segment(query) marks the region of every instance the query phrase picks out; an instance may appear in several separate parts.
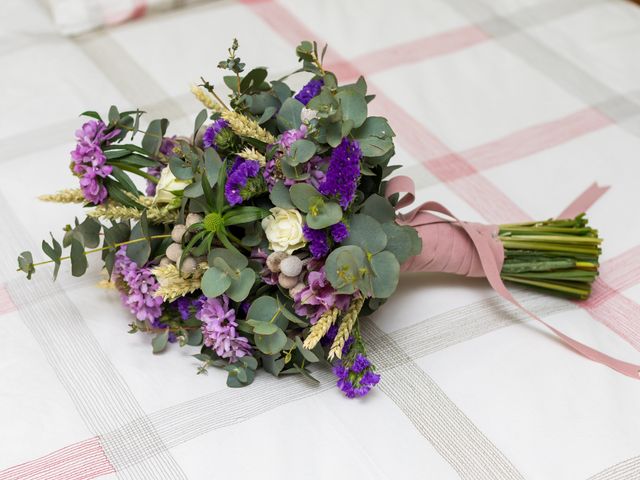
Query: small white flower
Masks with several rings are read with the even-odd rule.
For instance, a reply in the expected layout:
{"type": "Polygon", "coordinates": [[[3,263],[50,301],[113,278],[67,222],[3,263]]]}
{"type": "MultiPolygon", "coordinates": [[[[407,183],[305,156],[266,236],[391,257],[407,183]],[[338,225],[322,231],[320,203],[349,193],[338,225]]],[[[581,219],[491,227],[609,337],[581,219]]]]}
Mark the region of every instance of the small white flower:
{"type": "Polygon", "coordinates": [[[318,112],[315,110],[304,107],[301,111],[300,117],[302,122],[306,124],[308,124],[312,120],[316,118],[317,118],[318,112]]]}
{"type": "Polygon", "coordinates": [[[291,254],[296,250],[302,248],[306,243],[303,233],[302,226],[303,221],[300,212],[295,209],[285,209],[278,207],[274,207],[270,209],[271,215],[262,220],[262,225],[269,243],[269,248],[274,251],[279,252],[284,252],[291,254]]]}
{"type": "Polygon", "coordinates": [[[175,177],[168,166],[162,170],[160,178],[156,188],[156,194],[154,198],[154,203],[170,203],[175,197],[174,192],[178,192],[183,191],[185,187],[189,185],[191,181],[180,180],[175,177]]]}

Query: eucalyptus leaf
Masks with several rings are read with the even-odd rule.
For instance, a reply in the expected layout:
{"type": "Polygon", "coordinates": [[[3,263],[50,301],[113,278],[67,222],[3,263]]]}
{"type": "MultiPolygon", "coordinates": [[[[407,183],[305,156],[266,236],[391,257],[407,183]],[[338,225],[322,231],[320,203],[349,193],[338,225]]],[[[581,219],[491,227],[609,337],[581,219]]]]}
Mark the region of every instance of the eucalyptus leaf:
{"type": "Polygon", "coordinates": [[[282,132],[293,129],[298,129],[301,124],[301,119],[300,115],[304,104],[293,98],[287,98],[283,103],[276,118],[278,129],[282,132]]]}
{"type": "Polygon", "coordinates": [[[312,185],[305,183],[296,183],[289,190],[291,200],[295,207],[305,213],[309,211],[310,204],[314,198],[322,198],[320,194],[312,185]]]}
{"type": "Polygon", "coordinates": [[[323,202],[325,201],[319,203],[316,208],[312,204],[306,217],[306,221],[309,227],[313,229],[322,229],[334,225],[342,220],[343,213],[340,205],[334,202],[323,202]]]}
{"type": "Polygon", "coordinates": [[[154,354],[160,353],[166,349],[168,343],[169,333],[169,329],[165,329],[164,331],[156,335],[152,340],[152,350],[154,354]]]}
{"type": "Polygon", "coordinates": [[[19,269],[27,274],[27,279],[31,279],[32,274],[35,272],[35,268],[33,265],[33,258],[31,252],[25,251],[19,255],[18,260],[19,269]]]}
{"type": "Polygon", "coordinates": [[[335,97],[339,100],[343,114],[343,120],[351,120],[353,123],[353,127],[358,128],[364,123],[367,118],[367,104],[364,95],[360,94],[355,88],[346,88],[343,90],[339,90],[335,97]]]}
{"type": "Polygon", "coordinates": [[[75,277],[79,277],[83,275],[86,271],[88,267],[88,262],[86,256],[84,252],[84,248],[82,244],[76,237],[71,240],[71,248],[70,252],[71,266],[72,275],[75,277]]]}
{"type": "Polygon", "coordinates": [[[381,223],[394,221],[396,215],[395,210],[388,200],[381,196],[376,194],[373,194],[367,198],[362,208],[361,213],[368,215],[372,217],[381,223]]]}
{"type": "Polygon", "coordinates": [[[359,246],[352,245],[348,246],[342,246],[336,249],[327,257],[325,265],[325,270],[327,278],[331,284],[339,293],[352,294],[358,289],[357,285],[362,276],[361,271],[363,268],[367,268],[365,252],[359,246]]]}
{"type": "Polygon", "coordinates": [[[400,265],[394,254],[389,251],[383,251],[373,256],[371,260],[372,276],[373,295],[377,298],[388,298],[395,292],[399,279],[400,265]]]}
{"type": "Polygon", "coordinates": [[[204,109],[200,111],[196,117],[194,124],[194,129],[193,134],[194,140],[196,137],[198,132],[206,120],[207,120],[208,114],[206,109],[204,109]]]}
{"type": "Polygon", "coordinates": [[[231,280],[229,275],[216,267],[210,267],[205,272],[201,280],[201,288],[205,296],[212,298],[220,296],[228,289],[231,284],[231,280]]]}
{"type": "Polygon", "coordinates": [[[296,141],[291,144],[289,152],[289,156],[287,158],[288,163],[293,166],[305,163],[311,159],[315,155],[316,151],[316,146],[314,142],[305,139],[301,139],[296,141]]]}
{"type": "Polygon", "coordinates": [[[280,352],[285,346],[287,342],[287,338],[283,331],[279,328],[273,333],[268,335],[254,334],[254,340],[257,348],[264,354],[271,355],[280,352]]]}
{"type": "Polygon", "coordinates": [[[351,216],[348,222],[350,236],[341,244],[345,245],[356,245],[362,248],[368,253],[373,254],[380,252],[387,246],[387,237],[379,222],[369,215],[359,214],[351,216]]]}
{"type": "Polygon", "coordinates": [[[179,158],[174,156],[169,159],[169,166],[170,170],[177,179],[182,180],[190,180],[193,178],[194,174],[193,170],[191,166],[185,164],[183,160],[179,158]]]}
{"type": "Polygon", "coordinates": [[[157,155],[162,142],[164,132],[163,131],[163,120],[156,119],[151,121],[148,126],[145,134],[142,140],[142,147],[149,155],[153,156],[157,155]]]}
{"type": "Polygon", "coordinates": [[[248,261],[247,257],[235,251],[223,248],[215,248],[208,254],[208,261],[209,265],[213,265],[213,263],[216,258],[220,258],[224,260],[230,267],[237,271],[244,269],[248,265],[248,261]]]}
{"type": "Polygon", "coordinates": [[[231,278],[231,283],[229,287],[226,291],[226,293],[234,302],[241,302],[247,298],[256,280],[256,273],[250,268],[246,268],[240,271],[238,278],[231,278]]]}
{"type": "Polygon", "coordinates": [[[293,202],[292,204],[289,188],[287,188],[282,180],[278,180],[272,189],[269,197],[271,201],[275,206],[286,209],[293,209],[294,207],[293,202]]]}

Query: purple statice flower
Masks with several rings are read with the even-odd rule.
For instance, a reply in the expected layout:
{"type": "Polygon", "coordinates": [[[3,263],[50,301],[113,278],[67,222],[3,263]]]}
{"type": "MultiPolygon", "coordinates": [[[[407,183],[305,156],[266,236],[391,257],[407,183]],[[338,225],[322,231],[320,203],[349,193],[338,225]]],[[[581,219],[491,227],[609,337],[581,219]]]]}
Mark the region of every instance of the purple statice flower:
{"type": "MultiPolygon", "coordinates": [[[[159,149],[159,153],[163,156],[168,158],[171,154],[176,144],[175,140],[175,136],[171,137],[165,137],[163,138],[159,149]]],[[[161,173],[165,165],[161,164],[151,167],[147,167],[147,173],[155,177],[156,178],[160,178],[161,173]]],[[[156,183],[149,180],[147,180],[145,192],[147,196],[154,196],[156,193],[156,183]]]]}
{"type": "Polygon", "coordinates": [[[102,121],[91,120],[82,125],[75,133],[78,141],[76,147],[71,153],[73,172],[80,177],[80,186],[86,200],[94,204],[101,204],[106,200],[108,193],[101,180],[111,174],[113,168],[106,164],[106,157],[102,149],[102,144],[107,144],[113,138],[119,134],[120,130],[115,129],[105,134],[106,126],[102,121]]]}
{"type": "Polygon", "coordinates": [[[277,183],[278,179],[276,175],[276,160],[277,159],[273,158],[265,163],[265,167],[263,172],[263,176],[267,185],[269,191],[271,191],[276,183],[277,183]]]}
{"type": "Polygon", "coordinates": [[[243,199],[241,194],[242,188],[246,186],[249,179],[257,176],[259,172],[260,168],[259,162],[252,160],[247,160],[237,157],[236,161],[228,173],[227,180],[225,186],[225,196],[230,205],[236,205],[242,203],[243,199]]]}
{"type": "Polygon", "coordinates": [[[191,307],[194,306],[194,299],[187,297],[180,297],[171,303],[171,306],[176,308],[182,320],[185,321],[191,316],[191,307]]]}
{"type": "Polygon", "coordinates": [[[215,142],[217,136],[223,128],[228,127],[228,122],[222,118],[219,118],[210,125],[208,126],[203,135],[203,145],[205,148],[214,147],[217,151],[217,146],[215,142]]]}
{"type": "Polygon", "coordinates": [[[279,145],[284,149],[288,151],[289,148],[295,141],[303,139],[307,133],[307,125],[301,125],[299,129],[293,129],[283,132],[278,141],[279,145]]]}
{"type": "Polygon", "coordinates": [[[325,256],[329,253],[329,247],[327,235],[325,230],[318,230],[310,228],[306,223],[303,227],[303,234],[305,238],[309,243],[309,248],[311,253],[314,258],[321,258],[325,256]]]}
{"type": "Polygon", "coordinates": [[[294,295],[294,309],[296,313],[310,319],[310,324],[315,324],[321,315],[331,308],[336,307],[343,311],[348,308],[351,296],[343,294],[337,294],[326,277],[324,267],[318,270],[309,272],[307,279],[307,286],[294,295]]]}
{"type": "Polygon", "coordinates": [[[338,332],[339,327],[335,324],[334,324],[330,326],[325,335],[321,338],[320,342],[322,346],[327,347],[332,345],[338,332]]]}
{"type": "Polygon", "coordinates": [[[236,329],[238,325],[236,321],[236,313],[234,309],[229,306],[229,299],[225,294],[220,297],[210,298],[203,297],[200,302],[200,308],[195,316],[202,321],[202,330],[204,337],[204,344],[214,350],[221,358],[228,359],[230,363],[235,363],[237,359],[250,354],[251,348],[247,338],[238,335],[236,329]]]}
{"type": "Polygon", "coordinates": [[[336,243],[340,243],[349,237],[349,232],[346,226],[342,221],[338,223],[331,226],[331,235],[333,239],[336,243]]]}
{"type": "Polygon", "coordinates": [[[297,100],[306,106],[312,98],[319,94],[324,84],[323,79],[312,79],[305,85],[302,88],[294,97],[297,100]]]}
{"type": "Polygon", "coordinates": [[[373,367],[367,358],[363,354],[358,353],[350,366],[345,365],[339,360],[332,370],[338,378],[337,385],[348,398],[364,397],[379,381],[381,376],[373,371],[373,367]]]}
{"type": "Polygon", "coordinates": [[[155,293],[160,286],[148,267],[140,267],[126,255],[126,246],[123,246],[116,252],[113,270],[113,275],[117,282],[121,282],[122,286],[121,291],[121,298],[123,303],[136,317],[139,321],[147,321],[152,324],[162,315],[162,307],[163,301],[161,297],[155,295],[155,293]]]}
{"type": "Polygon", "coordinates": [[[345,137],[337,147],[333,149],[330,161],[324,182],[319,187],[320,194],[329,195],[334,195],[338,196],[341,207],[345,210],[350,204],[354,198],[360,174],[360,161],[362,154],[359,144],[356,140],[351,140],[345,137]]]}

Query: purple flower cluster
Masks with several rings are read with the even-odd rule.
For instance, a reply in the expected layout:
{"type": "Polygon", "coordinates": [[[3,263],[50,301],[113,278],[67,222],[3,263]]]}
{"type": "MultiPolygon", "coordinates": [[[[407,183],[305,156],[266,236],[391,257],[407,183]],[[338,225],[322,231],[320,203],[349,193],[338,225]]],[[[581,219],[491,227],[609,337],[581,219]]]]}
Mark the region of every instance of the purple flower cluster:
{"type": "Polygon", "coordinates": [[[302,88],[294,97],[297,100],[306,106],[310,100],[319,94],[324,84],[323,79],[312,79],[305,85],[302,88]]]}
{"type": "Polygon", "coordinates": [[[324,267],[319,270],[310,272],[307,278],[307,286],[303,289],[294,295],[294,309],[297,314],[309,318],[311,324],[315,324],[321,315],[331,308],[336,307],[343,311],[348,308],[350,301],[350,295],[337,294],[326,277],[324,267]]]}
{"type": "Polygon", "coordinates": [[[155,295],[159,285],[152,273],[150,268],[144,267],[140,267],[126,255],[126,246],[122,246],[116,253],[113,271],[116,280],[125,283],[121,292],[121,298],[123,303],[136,317],[139,321],[148,321],[153,325],[162,314],[162,305],[163,301],[161,297],[155,295]]]}
{"type": "Polygon", "coordinates": [[[360,174],[360,161],[362,154],[358,142],[345,137],[337,147],[333,150],[324,182],[319,187],[320,194],[329,195],[338,195],[341,208],[346,209],[350,204],[354,198],[360,174]]]}
{"type": "Polygon", "coordinates": [[[223,128],[225,128],[229,125],[227,121],[221,118],[212,123],[205,131],[203,135],[203,145],[205,148],[214,147],[217,151],[217,147],[215,142],[217,136],[223,128]]]}
{"type": "Polygon", "coordinates": [[[310,228],[306,223],[303,227],[303,234],[305,238],[309,243],[309,248],[311,253],[314,258],[321,258],[325,256],[329,253],[329,247],[327,235],[325,230],[318,230],[310,228]]]}
{"type": "Polygon", "coordinates": [[[278,142],[282,148],[287,150],[295,141],[303,139],[307,133],[307,125],[301,125],[299,129],[294,129],[288,130],[282,133],[278,142]]]}
{"type": "Polygon", "coordinates": [[[214,350],[221,358],[228,359],[230,363],[235,363],[237,359],[245,356],[251,354],[251,346],[246,338],[238,335],[236,329],[238,325],[236,321],[236,313],[234,309],[229,306],[229,299],[225,294],[220,297],[212,298],[202,297],[196,317],[202,321],[202,330],[204,337],[204,344],[214,350]]]}
{"type": "Polygon", "coordinates": [[[237,157],[235,162],[229,171],[225,187],[225,196],[230,205],[236,205],[242,203],[243,199],[241,194],[242,188],[246,186],[249,179],[257,176],[261,167],[258,162],[253,160],[247,160],[237,157]]]}
{"type": "Polygon", "coordinates": [[[112,173],[112,167],[106,164],[106,157],[101,147],[121,132],[117,129],[105,134],[106,126],[102,121],[90,120],[76,131],[77,144],[75,149],[70,153],[73,161],[73,172],[80,177],[80,186],[86,200],[95,204],[101,204],[106,200],[108,193],[106,188],[100,179],[106,177],[112,173]]]}
{"type": "Polygon", "coordinates": [[[364,397],[380,380],[380,375],[375,373],[369,360],[363,354],[358,353],[350,366],[346,366],[340,361],[334,366],[333,371],[338,378],[337,385],[348,398],[364,397]]]}
{"type": "Polygon", "coordinates": [[[342,221],[338,223],[331,226],[331,235],[333,239],[336,243],[340,243],[349,237],[349,232],[346,226],[342,221]]]}

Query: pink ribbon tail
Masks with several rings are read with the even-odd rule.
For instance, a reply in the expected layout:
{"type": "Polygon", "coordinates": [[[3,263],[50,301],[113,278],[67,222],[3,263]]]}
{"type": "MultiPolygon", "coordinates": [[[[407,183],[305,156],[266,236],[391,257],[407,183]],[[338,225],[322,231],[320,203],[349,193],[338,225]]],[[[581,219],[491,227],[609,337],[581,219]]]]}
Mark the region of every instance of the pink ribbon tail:
{"type": "MultiPolygon", "coordinates": [[[[423,252],[402,265],[404,271],[442,271],[463,274],[469,276],[477,276],[479,263],[482,275],[486,277],[493,289],[502,297],[542,324],[555,334],[566,344],[585,357],[609,367],[631,378],[640,379],[640,366],[611,357],[568,336],[546,322],[520,304],[507,289],[500,276],[505,252],[497,235],[497,227],[488,225],[481,226],[473,223],[462,222],[443,206],[435,202],[425,202],[406,214],[398,214],[398,223],[415,227],[423,240],[423,252]],[[445,261],[434,257],[442,253],[449,256],[445,261]],[[454,220],[449,220],[433,214],[432,211],[447,216],[454,220]],[[466,241],[461,241],[460,231],[464,232],[466,241]],[[458,245],[443,248],[442,243],[458,245]],[[435,244],[429,237],[436,237],[435,244]]],[[[387,183],[386,196],[405,193],[397,202],[396,209],[410,205],[415,200],[415,186],[410,178],[398,175],[387,183]]],[[[562,213],[559,217],[572,217],[583,212],[599,198],[608,188],[593,184],[562,213]]]]}

